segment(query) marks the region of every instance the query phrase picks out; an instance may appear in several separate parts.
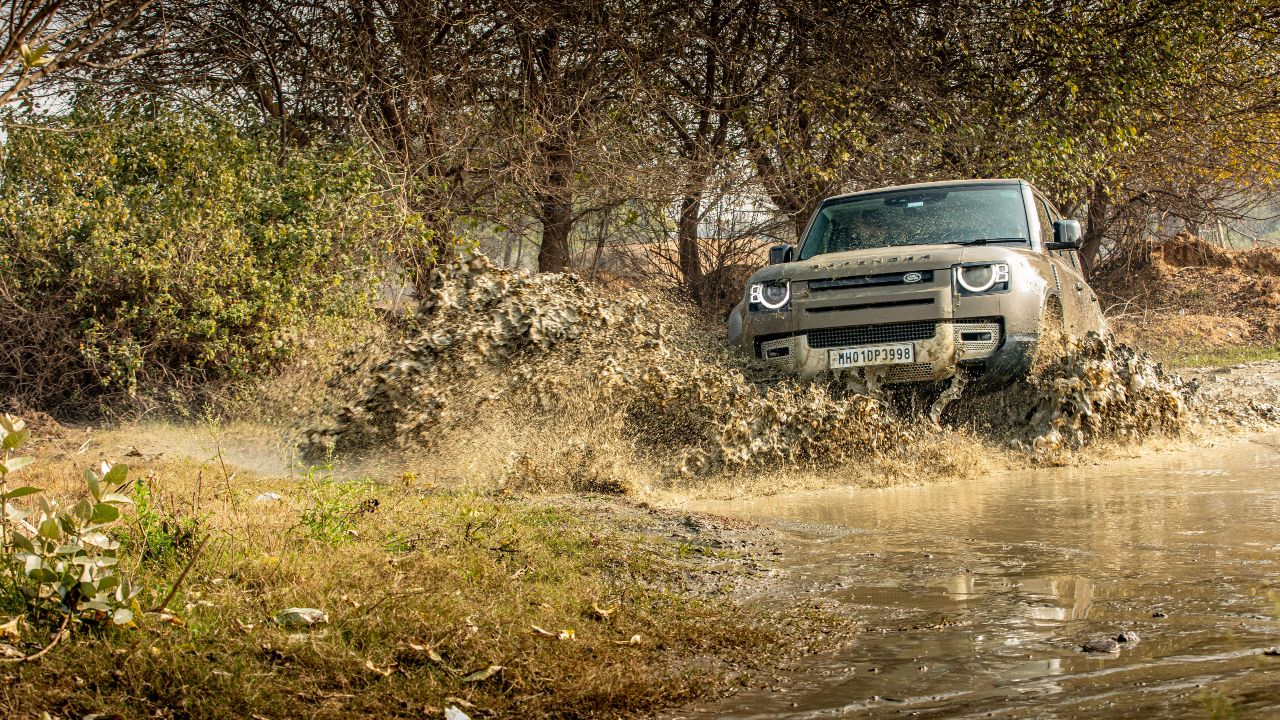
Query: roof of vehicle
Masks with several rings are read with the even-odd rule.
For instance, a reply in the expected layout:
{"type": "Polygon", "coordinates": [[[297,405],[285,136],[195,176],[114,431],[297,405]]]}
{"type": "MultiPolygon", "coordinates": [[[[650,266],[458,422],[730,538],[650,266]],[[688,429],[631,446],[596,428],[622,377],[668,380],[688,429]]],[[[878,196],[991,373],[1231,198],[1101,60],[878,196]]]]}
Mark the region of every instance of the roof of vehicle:
{"type": "Polygon", "coordinates": [[[919,190],[947,187],[984,185],[1021,184],[1030,184],[1019,178],[990,178],[988,179],[972,179],[939,181],[875,188],[834,196],[824,199],[823,204],[838,200],[842,200],[864,195],[878,194],[888,192],[919,190]]]}

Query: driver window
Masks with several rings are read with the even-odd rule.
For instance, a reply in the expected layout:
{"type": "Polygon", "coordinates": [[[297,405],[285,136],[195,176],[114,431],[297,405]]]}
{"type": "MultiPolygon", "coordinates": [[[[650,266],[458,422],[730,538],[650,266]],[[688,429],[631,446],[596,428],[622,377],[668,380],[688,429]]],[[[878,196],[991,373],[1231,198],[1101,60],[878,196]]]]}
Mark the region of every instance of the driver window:
{"type": "Polygon", "coordinates": [[[1046,202],[1040,197],[1036,195],[1035,202],[1040,229],[1040,238],[1042,243],[1046,244],[1054,241],[1053,225],[1048,212],[1046,202]]]}
{"type": "MultiPolygon", "coordinates": [[[[1037,195],[1036,202],[1038,215],[1042,226],[1041,234],[1043,242],[1052,242],[1054,237],[1052,222],[1062,217],[1044,198],[1037,195]]],[[[1078,253],[1074,251],[1054,251],[1053,254],[1068,260],[1077,271],[1082,271],[1078,253]]]]}

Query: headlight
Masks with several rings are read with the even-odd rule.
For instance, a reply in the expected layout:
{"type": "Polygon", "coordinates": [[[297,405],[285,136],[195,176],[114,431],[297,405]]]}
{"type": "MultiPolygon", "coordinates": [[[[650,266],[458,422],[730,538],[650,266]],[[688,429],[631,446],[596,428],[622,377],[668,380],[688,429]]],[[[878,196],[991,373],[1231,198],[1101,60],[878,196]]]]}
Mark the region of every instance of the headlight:
{"type": "Polygon", "coordinates": [[[1010,273],[1009,266],[1004,263],[992,263],[990,264],[980,264],[956,266],[954,274],[956,282],[963,291],[972,294],[1009,291],[1010,273]]]}
{"type": "Polygon", "coordinates": [[[777,280],[761,283],[754,283],[750,286],[748,301],[751,309],[758,312],[765,311],[776,311],[784,308],[788,305],[790,298],[790,286],[788,280],[777,280]]]}

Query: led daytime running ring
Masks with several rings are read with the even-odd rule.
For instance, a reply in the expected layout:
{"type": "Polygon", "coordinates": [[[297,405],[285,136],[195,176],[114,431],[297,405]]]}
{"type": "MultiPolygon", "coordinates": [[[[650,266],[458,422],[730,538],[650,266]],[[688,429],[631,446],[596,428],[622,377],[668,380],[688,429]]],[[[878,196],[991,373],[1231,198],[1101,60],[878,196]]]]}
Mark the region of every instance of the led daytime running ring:
{"type": "Polygon", "coordinates": [[[775,303],[771,303],[765,299],[765,283],[757,283],[752,285],[750,295],[750,302],[757,304],[769,310],[776,310],[788,305],[790,298],[790,282],[783,281],[782,287],[786,290],[781,300],[775,303]]]}
{"type": "Polygon", "coordinates": [[[1003,263],[995,263],[990,265],[968,266],[957,266],[956,271],[956,280],[963,289],[971,293],[985,293],[997,284],[1009,282],[1010,276],[1008,265],[1003,263]],[[974,286],[969,284],[965,278],[965,269],[974,267],[991,267],[991,273],[990,280],[982,286],[974,286]]]}

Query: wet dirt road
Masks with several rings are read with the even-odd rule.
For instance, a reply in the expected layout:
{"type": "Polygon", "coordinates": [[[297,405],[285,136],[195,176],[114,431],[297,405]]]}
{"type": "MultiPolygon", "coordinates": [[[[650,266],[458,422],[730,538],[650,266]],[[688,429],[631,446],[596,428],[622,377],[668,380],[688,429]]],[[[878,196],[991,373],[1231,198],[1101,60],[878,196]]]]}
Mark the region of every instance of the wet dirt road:
{"type": "MultiPolygon", "coordinates": [[[[969,717],[1032,718],[1280,718],[1280,658],[1263,654],[1280,641],[1280,435],[1264,435],[1207,449],[1148,457],[1103,467],[1017,473],[955,484],[864,490],[700,504],[700,509],[753,519],[777,528],[784,539],[786,587],[863,621],[867,631],[839,656],[814,659],[773,689],[745,691],[713,707],[683,710],[675,718],[969,717]],[[1116,654],[1084,654],[1081,644],[1133,631],[1140,637],[1116,654]]],[[[781,602],[765,595],[758,602],[781,602]]]]}

